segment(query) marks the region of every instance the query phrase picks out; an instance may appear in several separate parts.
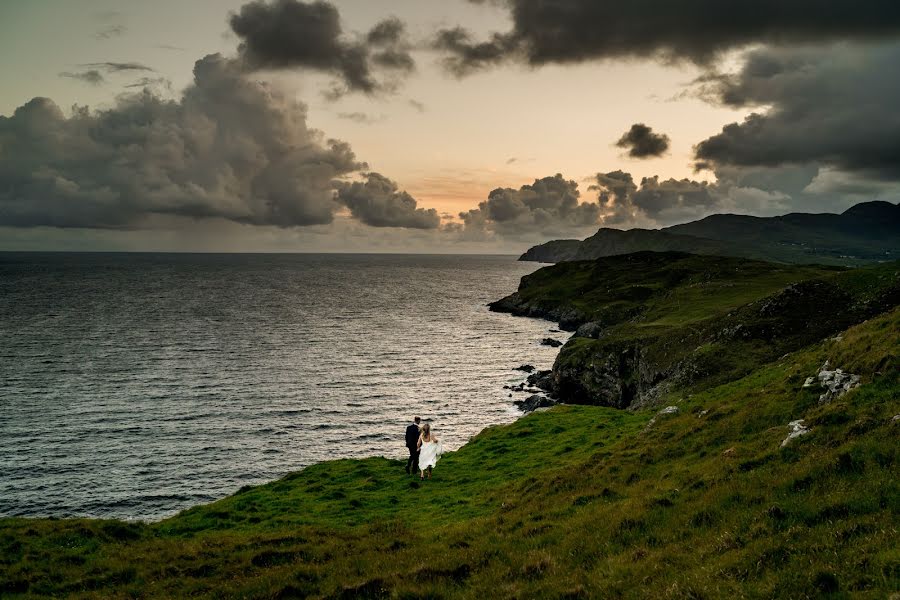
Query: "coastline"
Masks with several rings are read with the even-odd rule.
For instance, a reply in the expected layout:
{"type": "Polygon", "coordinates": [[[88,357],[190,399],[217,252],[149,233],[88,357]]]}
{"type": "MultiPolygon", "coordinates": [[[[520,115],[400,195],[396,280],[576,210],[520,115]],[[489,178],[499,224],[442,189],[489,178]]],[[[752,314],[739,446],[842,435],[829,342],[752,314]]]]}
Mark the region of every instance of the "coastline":
{"type": "MultiPolygon", "coordinates": [[[[882,595],[895,589],[896,556],[892,554],[891,499],[900,497],[893,471],[900,458],[894,439],[900,411],[900,377],[895,350],[900,341],[900,307],[785,354],[727,381],[696,385],[663,410],[567,404],[485,429],[439,463],[433,479],[423,482],[402,474],[402,461],[376,457],[321,462],[260,486],[246,486],[228,497],[153,523],[90,519],[0,519],[0,593],[11,596],[156,597],[337,598],[374,597],[664,597],[676,585],[690,597],[748,596],[809,596],[827,587],[882,595]],[[844,371],[854,386],[824,400],[817,379],[826,360],[844,371]]],[[[787,287],[753,305],[784,310],[775,300],[805,296],[807,287],[787,287]]],[[[863,281],[870,301],[880,298],[869,277],[899,270],[852,272],[854,285],[863,281]]],[[[584,345],[582,337],[563,347],[584,345]]]]}

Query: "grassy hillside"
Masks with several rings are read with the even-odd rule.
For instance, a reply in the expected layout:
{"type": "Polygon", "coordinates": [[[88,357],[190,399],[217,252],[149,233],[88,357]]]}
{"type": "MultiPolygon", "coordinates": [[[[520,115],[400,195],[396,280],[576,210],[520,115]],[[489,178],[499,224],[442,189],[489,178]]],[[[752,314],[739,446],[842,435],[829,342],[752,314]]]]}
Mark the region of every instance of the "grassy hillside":
{"type": "Polygon", "coordinates": [[[740,377],[787,352],[791,352],[900,303],[900,264],[894,263],[849,271],[826,267],[772,264],[744,259],[646,252],[587,261],[560,263],[524,277],[518,292],[491,305],[494,310],[555,319],[564,327],[578,330],[557,355],[549,390],[568,403],[607,405],[622,408],[658,403],[686,387],[701,389],[740,377]]]}
{"type": "MultiPolygon", "coordinates": [[[[885,597],[900,590],[898,439],[900,432],[900,316],[895,296],[898,265],[851,271],[812,267],[780,267],[735,259],[647,254],[605,262],[558,265],[525,278],[522,291],[591,317],[609,318],[608,339],[630,335],[654,352],[663,352],[652,340],[681,340],[681,333],[726,325],[729,343],[696,349],[713,370],[706,377],[684,379],[660,397],[678,411],[659,415],[656,409],[618,410],[610,407],[565,405],[525,417],[510,426],[490,427],[439,463],[434,479],[423,483],[403,474],[403,462],[379,458],[326,462],[153,524],[81,519],[0,519],[0,597],[162,598],[550,598],[885,597]],[[825,362],[860,376],[861,386],[830,402],[820,403],[820,386],[802,386],[825,362]],[[835,335],[821,336],[817,321],[835,313],[829,325],[876,312],[891,300],[895,307],[835,335]],[[788,351],[764,352],[762,339],[806,339],[796,328],[814,332],[816,340],[788,351]],[[792,421],[800,419],[810,431],[784,445],[792,421]],[[722,367],[734,358],[753,366],[739,373],[722,367]],[[565,286],[546,273],[564,273],[565,286]]],[[[603,341],[599,338],[574,338],[574,348],[603,341]]]]}
{"type": "Polygon", "coordinates": [[[875,260],[896,260],[900,251],[900,205],[882,201],[860,203],[841,214],[813,214],[795,213],[768,218],[725,214],[713,215],[697,221],[665,228],[661,231],[673,234],[698,236],[731,244],[736,247],[757,248],[762,252],[761,258],[791,262],[828,262],[846,260],[870,261],[875,260]]]}
{"type": "Polygon", "coordinates": [[[0,519],[0,591],[5,595],[98,597],[423,598],[546,597],[550,598],[641,597],[677,598],[845,596],[881,598],[900,590],[898,442],[900,310],[847,330],[840,341],[826,341],[788,356],[740,380],[678,399],[679,412],[650,422],[653,412],[630,413],[602,407],[562,406],[484,432],[440,463],[433,480],[422,485],[403,475],[401,462],[376,459],[325,463],[158,523],[143,525],[112,521],[0,519]],[[825,360],[862,376],[863,386],[828,404],[819,405],[819,389],[801,387],[825,360]],[[782,447],[791,420],[805,419],[811,432],[782,447]]]}

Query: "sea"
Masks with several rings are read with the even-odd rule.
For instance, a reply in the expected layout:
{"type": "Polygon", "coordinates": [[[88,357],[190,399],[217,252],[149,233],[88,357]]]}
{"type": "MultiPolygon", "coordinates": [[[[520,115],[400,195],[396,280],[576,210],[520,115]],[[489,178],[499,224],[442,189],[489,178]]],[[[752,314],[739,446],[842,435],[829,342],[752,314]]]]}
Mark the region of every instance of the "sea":
{"type": "Polygon", "coordinates": [[[405,459],[404,428],[416,414],[431,423],[447,450],[457,449],[484,428],[513,421],[522,415],[512,403],[526,395],[503,388],[523,381],[522,363],[549,369],[558,350],[540,344],[544,337],[568,338],[550,322],[489,312],[487,303],[515,291],[521,277],[541,266],[505,256],[286,254],[0,253],[0,516],[95,517],[151,521],[230,495],[243,486],[263,484],[319,461],[377,456],[405,459]]]}

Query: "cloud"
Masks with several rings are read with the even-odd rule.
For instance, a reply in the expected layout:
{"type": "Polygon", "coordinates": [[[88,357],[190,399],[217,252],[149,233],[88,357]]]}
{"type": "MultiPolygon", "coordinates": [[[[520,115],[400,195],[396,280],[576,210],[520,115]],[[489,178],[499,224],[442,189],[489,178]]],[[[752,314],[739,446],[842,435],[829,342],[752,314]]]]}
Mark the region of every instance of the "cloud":
{"type": "Polygon", "coordinates": [[[415,229],[435,229],[439,227],[441,219],[436,210],[417,208],[417,201],[408,193],[400,190],[397,184],[379,173],[370,172],[365,174],[365,182],[345,182],[338,187],[337,199],[349,209],[353,217],[368,225],[376,227],[401,227],[415,229]]]}
{"type": "Polygon", "coordinates": [[[408,104],[417,111],[421,113],[425,112],[426,108],[425,104],[419,101],[412,99],[408,99],[408,104]]]}
{"type": "Polygon", "coordinates": [[[63,72],[59,73],[59,77],[69,78],[73,79],[97,86],[103,84],[105,80],[102,74],[97,69],[91,69],[80,72],[63,72]]]}
{"type": "Polygon", "coordinates": [[[385,120],[385,115],[377,115],[379,116],[372,115],[362,112],[339,112],[337,115],[340,119],[352,121],[361,124],[373,124],[381,122],[385,120]]]}
{"type": "Polygon", "coordinates": [[[654,133],[651,128],[641,123],[631,125],[630,130],[623,135],[615,145],[620,148],[628,148],[628,157],[640,159],[655,157],[660,157],[668,150],[670,141],[668,135],[654,133]]]}
{"type": "Polygon", "coordinates": [[[143,77],[123,87],[128,88],[142,88],[149,87],[153,88],[158,86],[170,91],[172,90],[172,81],[165,77],[143,77]]]}
{"type": "Polygon", "coordinates": [[[499,64],[521,54],[515,36],[494,33],[490,40],[481,42],[475,41],[471,33],[463,27],[455,27],[439,30],[431,44],[434,49],[444,52],[445,56],[441,60],[444,69],[455,76],[460,78],[487,67],[499,64]]]}
{"type": "Polygon", "coordinates": [[[94,18],[102,24],[94,33],[94,37],[99,40],[106,40],[123,35],[127,31],[127,27],[122,22],[123,13],[113,10],[107,10],[94,13],[94,18]]]}
{"type": "Polygon", "coordinates": [[[825,9],[818,0],[732,0],[724,10],[721,0],[696,0],[688,3],[665,0],[634,0],[630,2],[614,2],[607,0],[469,0],[478,4],[491,3],[509,10],[513,27],[507,32],[493,34],[485,41],[475,41],[469,32],[459,27],[439,30],[433,44],[445,52],[444,67],[457,76],[508,61],[524,62],[532,66],[573,63],[614,58],[647,58],[668,61],[685,60],[708,65],[724,52],[758,43],[789,44],[826,41],[882,39],[900,33],[900,5],[892,0],[831,0],[825,9]]]}
{"type": "Polygon", "coordinates": [[[101,70],[110,73],[116,73],[128,71],[154,71],[154,69],[140,63],[134,62],[98,62],[94,63],[85,63],[78,66],[82,67],[101,70]]]}
{"type": "Polygon", "coordinates": [[[99,40],[106,40],[123,35],[127,30],[127,26],[120,24],[114,24],[105,26],[99,29],[94,33],[94,37],[99,40]]]}
{"type": "Polygon", "coordinates": [[[900,42],[886,44],[863,44],[794,48],[763,48],[749,52],[742,67],[735,74],[710,77],[701,84],[704,95],[723,105],[742,108],[765,107],[764,112],[751,113],[743,122],[726,125],[721,132],[695,145],[697,167],[718,169],[724,166],[752,168],[809,165],[864,175],[872,179],[900,181],[900,125],[896,107],[900,105],[900,42]]]}
{"type": "Polygon", "coordinates": [[[323,1],[275,0],[269,3],[259,0],[255,0],[242,6],[238,12],[230,14],[229,23],[232,30],[240,39],[239,54],[249,70],[301,68],[332,74],[339,79],[341,86],[330,93],[333,97],[349,92],[362,92],[368,94],[394,91],[400,79],[416,69],[403,23],[394,17],[377,23],[362,39],[355,39],[344,34],[338,9],[333,4],[323,1]]]}
{"type": "Polygon", "coordinates": [[[489,193],[487,200],[479,203],[478,208],[463,212],[459,215],[467,232],[471,234],[478,232],[496,234],[503,237],[525,239],[535,235],[548,236],[569,236],[593,231],[598,226],[600,215],[600,206],[593,202],[579,202],[580,193],[576,181],[567,180],[558,175],[535,180],[532,185],[524,185],[517,190],[510,188],[498,188],[489,193]]]}
{"type": "Polygon", "coordinates": [[[346,143],[328,139],[306,125],[306,107],[268,85],[247,79],[234,62],[217,55],[208,55],[194,64],[194,80],[177,100],[165,100],[146,89],[138,93],[121,95],[111,109],[93,112],[79,106],[67,117],[50,98],[33,98],[8,117],[0,116],[0,226],[130,229],[143,227],[157,218],[216,219],[251,225],[287,227],[330,223],[342,206],[334,198],[337,179],[364,168],[346,143]]]}
{"type": "Polygon", "coordinates": [[[795,212],[841,212],[853,204],[873,198],[872,193],[895,201],[900,195],[900,185],[883,183],[873,186],[871,182],[849,177],[844,173],[820,169],[814,165],[798,167],[721,167],[716,171],[717,181],[708,182],[685,179],[663,179],[658,176],[644,177],[637,185],[631,174],[620,170],[596,174],[589,190],[597,192],[603,225],[621,227],[659,227],[693,220],[717,213],[727,213],[769,216],[795,212]]]}

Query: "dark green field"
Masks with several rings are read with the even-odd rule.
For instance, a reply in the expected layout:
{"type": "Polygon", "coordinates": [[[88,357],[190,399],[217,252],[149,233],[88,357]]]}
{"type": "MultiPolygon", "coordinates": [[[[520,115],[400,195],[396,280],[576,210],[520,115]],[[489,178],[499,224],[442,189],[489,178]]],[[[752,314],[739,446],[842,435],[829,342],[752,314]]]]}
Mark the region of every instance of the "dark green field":
{"type": "MultiPolygon", "coordinates": [[[[844,331],[838,339],[821,339],[778,357],[733,380],[680,386],[662,399],[678,408],[677,414],[655,416],[658,409],[627,411],[598,406],[561,406],[485,431],[439,463],[433,480],[422,483],[403,474],[403,463],[381,459],[330,461],[152,525],[92,520],[0,519],[0,595],[8,597],[411,598],[737,598],[888,597],[900,591],[900,472],[900,309],[895,308],[844,331]],[[862,377],[862,385],[836,400],[819,404],[820,387],[801,387],[826,362],[862,377]],[[803,418],[810,432],[782,447],[791,421],[803,418]]],[[[689,288],[692,297],[671,298],[672,314],[659,305],[641,322],[626,319],[629,327],[657,325],[718,309],[730,313],[772,291],[743,287],[736,285],[689,288]],[[692,304],[712,303],[698,313],[692,304]]],[[[837,285],[859,300],[890,270],[840,273],[805,266],[809,273],[759,273],[776,287],[809,277],[841,277],[837,285]]],[[[587,310],[604,307],[579,297],[587,310]]]]}

